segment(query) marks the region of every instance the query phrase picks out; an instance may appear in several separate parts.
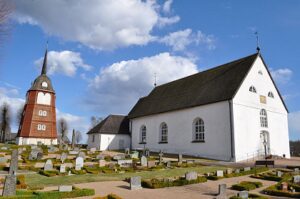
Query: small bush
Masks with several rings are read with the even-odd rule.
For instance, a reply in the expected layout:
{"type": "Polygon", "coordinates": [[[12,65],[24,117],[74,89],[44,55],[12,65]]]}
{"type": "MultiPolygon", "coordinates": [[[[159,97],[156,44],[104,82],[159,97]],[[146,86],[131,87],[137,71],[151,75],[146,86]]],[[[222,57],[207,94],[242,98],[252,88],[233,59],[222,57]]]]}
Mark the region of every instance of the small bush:
{"type": "Polygon", "coordinates": [[[102,197],[95,197],[92,199],[122,199],[122,198],[114,194],[109,194],[109,195],[102,197]]]}
{"type": "Polygon", "coordinates": [[[72,174],[81,175],[86,174],[86,171],[84,169],[80,170],[76,170],[72,168],[71,171],[72,174]]]}
{"type": "Polygon", "coordinates": [[[26,188],[29,190],[35,191],[36,190],[43,190],[44,188],[44,186],[42,185],[30,185],[26,188]]]}
{"type": "MultiPolygon", "coordinates": [[[[268,197],[263,196],[256,194],[249,193],[249,198],[258,199],[268,199],[268,197]]],[[[242,198],[237,196],[234,196],[230,197],[230,199],[242,199],[242,198]]]]}
{"type": "Polygon", "coordinates": [[[211,176],[210,176],[205,177],[209,180],[211,180],[215,181],[223,178],[224,177],[211,176]]]}
{"type": "Polygon", "coordinates": [[[278,184],[274,185],[273,185],[265,189],[264,188],[264,193],[269,195],[276,196],[280,196],[294,198],[300,198],[300,193],[294,193],[282,191],[278,189],[280,185],[278,184]]]}
{"type": "Polygon", "coordinates": [[[17,178],[16,188],[19,189],[26,189],[27,188],[27,184],[25,182],[25,176],[23,175],[18,175],[17,178]]]}
{"type": "Polygon", "coordinates": [[[262,187],[262,183],[260,182],[256,182],[244,181],[238,184],[234,184],[232,187],[233,190],[241,191],[246,190],[248,191],[253,190],[257,188],[262,187]]]}
{"type": "Polygon", "coordinates": [[[59,175],[59,171],[55,170],[47,171],[41,170],[40,169],[39,174],[49,177],[51,177],[59,175]]]}

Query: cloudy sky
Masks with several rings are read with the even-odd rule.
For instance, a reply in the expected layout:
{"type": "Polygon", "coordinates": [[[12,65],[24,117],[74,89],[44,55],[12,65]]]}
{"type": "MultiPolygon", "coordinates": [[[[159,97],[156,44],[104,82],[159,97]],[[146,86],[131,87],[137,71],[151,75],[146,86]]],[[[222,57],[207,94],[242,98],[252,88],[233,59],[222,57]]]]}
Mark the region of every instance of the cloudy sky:
{"type": "Polygon", "coordinates": [[[35,0],[14,0],[14,11],[11,16],[10,23],[10,34],[1,46],[0,61],[0,103],[9,102],[15,114],[24,102],[24,97],[32,81],[39,75],[47,39],[49,41],[48,66],[48,73],[54,86],[57,97],[57,112],[58,118],[65,117],[72,128],[85,132],[90,128],[90,116],[104,117],[110,114],[127,114],[131,108],[139,98],[148,94],[153,87],[156,73],[157,85],[173,80],[255,53],[256,44],[255,31],[259,32],[261,52],[286,102],[290,112],[289,117],[290,139],[300,139],[300,69],[299,46],[300,24],[300,2],[291,0],[284,1],[274,0],[236,1],[172,0],[161,1],[121,0],[80,0],[75,1],[65,0],[53,0],[49,1],[35,0]]]}

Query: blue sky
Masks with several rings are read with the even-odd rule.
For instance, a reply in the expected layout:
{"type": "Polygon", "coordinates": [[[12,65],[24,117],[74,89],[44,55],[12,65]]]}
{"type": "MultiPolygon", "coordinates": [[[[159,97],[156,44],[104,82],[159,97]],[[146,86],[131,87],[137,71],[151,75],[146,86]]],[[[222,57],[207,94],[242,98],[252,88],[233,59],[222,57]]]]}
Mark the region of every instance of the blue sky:
{"type": "Polygon", "coordinates": [[[139,97],[146,95],[153,87],[155,72],[157,77],[157,83],[161,84],[256,52],[256,40],[254,32],[258,31],[262,55],[271,71],[289,109],[290,139],[300,139],[300,91],[299,87],[300,81],[299,68],[300,2],[295,0],[281,1],[277,0],[237,1],[211,1],[193,0],[181,1],[177,0],[159,1],[120,0],[113,1],[105,0],[91,0],[88,5],[84,0],[72,1],[63,0],[39,1],[18,0],[14,2],[14,11],[11,16],[10,24],[11,28],[10,36],[1,48],[0,63],[0,102],[7,101],[12,105],[14,115],[23,102],[24,97],[32,82],[40,72],[41,60],[45,51],[46,41],[49,40],[49,75],[56,91],[57,99],[58,118],[65,117],[72,128],[85,132],[90,126],[90,116],[104,117],[111,113],[118,114],[126,114],[139,97]]]}

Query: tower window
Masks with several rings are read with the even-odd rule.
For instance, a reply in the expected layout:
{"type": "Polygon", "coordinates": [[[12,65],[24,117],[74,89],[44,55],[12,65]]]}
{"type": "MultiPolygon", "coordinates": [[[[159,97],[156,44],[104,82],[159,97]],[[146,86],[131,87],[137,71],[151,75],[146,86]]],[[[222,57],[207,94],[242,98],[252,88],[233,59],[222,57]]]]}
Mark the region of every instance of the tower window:
{"type": "Polygon", "coordinates": [[[45,131],[46,129],[46,125],[44,124],[38,124],[37,129],[37,130],[41,131],[45,131]]]}
{"type": "Polygon", "coordinates": [[[41,116],[45,116],[43,117],[47,116],[47,111],[39,110],[38,115],[41,116]]]}
{"type": "Polygon", "coordinates": [[[250,92],[257,93],[256,88],[253,86],[252,85],[249,89],[250,92]]]}

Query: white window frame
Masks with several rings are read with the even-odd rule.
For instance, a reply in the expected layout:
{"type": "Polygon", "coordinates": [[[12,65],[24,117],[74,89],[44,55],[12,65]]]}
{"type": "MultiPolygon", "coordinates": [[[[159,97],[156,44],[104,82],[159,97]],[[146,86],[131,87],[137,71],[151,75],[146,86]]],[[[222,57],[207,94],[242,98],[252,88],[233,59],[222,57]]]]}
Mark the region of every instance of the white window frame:
{"type": "Polygon", "coordinates": [[[260,112],[260,121],[261,127],[266,128],[268,128],[268,122],[267,111],[265,109],[261,109],[260,112]]]}
{"type": "Polygon", "coordinates": [[[168,143],[168,127],[166,123],[164,122],[162,123],[161,123],[160,127],[160,131],[159,142],[162,143],[168,143]]]}
{"type": "Polygon", "coordinates": [[[193,123],[193,141],[198,142],[204,142],[205,140],[205,125],[203,119],[199,118],[196,118],[193,123]]]}
{"type": "Polygon", "coordinates": [[[146,143],[146,141],[147,129],[145,125],[142,125],[140,129],[140,143],[146,143]]]}

